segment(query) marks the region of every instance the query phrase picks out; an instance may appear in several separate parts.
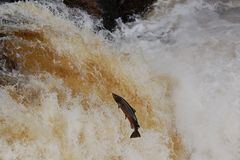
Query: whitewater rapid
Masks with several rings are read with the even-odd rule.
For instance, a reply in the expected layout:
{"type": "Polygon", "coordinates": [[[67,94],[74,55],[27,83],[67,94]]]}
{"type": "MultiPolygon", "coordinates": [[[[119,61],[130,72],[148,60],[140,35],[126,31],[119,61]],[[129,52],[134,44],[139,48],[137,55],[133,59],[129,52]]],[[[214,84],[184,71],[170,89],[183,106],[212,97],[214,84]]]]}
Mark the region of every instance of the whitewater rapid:
{"type": "Polygon", "coordinates": [[[0,36],[0,51],[18,65],[16,71],[8,74],[19,80],[17,84],[0,87],[0,159],[45,159],[60,160],[97,159],[124,160],[149,159],[178,160],[240,160],[240,154],[240,25],[240,3],[236,0],[229,1],[201,0],[173,0],[169,1],[159,0],[154,5],[154,9],[143,18],[136,18],[135,22],[123,24],[118,19],[118,29],[112,33],[105,30],[97,31],[100,21],[94,19],[83,11],[68,8],[59,1],[22,2],[0,5],[0,36]],[[123,96],[136,110],[136,114],[139,120],[141,138],[133,139],[128,138],[132,132],[130,125],[111,96],[112,92],[123,96]]]}

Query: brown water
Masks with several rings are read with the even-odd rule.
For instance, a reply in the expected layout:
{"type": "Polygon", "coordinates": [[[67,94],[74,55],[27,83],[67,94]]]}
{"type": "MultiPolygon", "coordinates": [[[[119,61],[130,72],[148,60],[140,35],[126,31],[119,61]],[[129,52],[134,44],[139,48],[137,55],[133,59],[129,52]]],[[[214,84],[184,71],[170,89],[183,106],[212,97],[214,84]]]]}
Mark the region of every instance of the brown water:
{"type": "Polygon", "coordinates": [[[174,105],[172,98],[172,90],[176,84],[175,79],[166,74],[163,74],[153,78],[143,57],[122,52],[115,49],[100,37],[87,28],[76,28],[72,21],[61,15],[53,15],[46,6],[33,2],[21,2],[12,4],[2,5],[0,11],[1,20],[0,33],[5,36],[0,40],[1,50],[17,67],[18,77],[18,84],[7,86],[1,86],[0,92],[0,159],[63,159],[67,160],[82,159],[109,159],[113,160],[122,159],[170,159],[177,160],[186,158],[185,148],[175,126],[174,105]],[[141,138],[135,139],[129,139],[132,131],[129,122],[125,119],[123,114],[118,108],[111,95],[112,91],[124,97],[136,110],[136,115],[139,119],[141,138]]]}

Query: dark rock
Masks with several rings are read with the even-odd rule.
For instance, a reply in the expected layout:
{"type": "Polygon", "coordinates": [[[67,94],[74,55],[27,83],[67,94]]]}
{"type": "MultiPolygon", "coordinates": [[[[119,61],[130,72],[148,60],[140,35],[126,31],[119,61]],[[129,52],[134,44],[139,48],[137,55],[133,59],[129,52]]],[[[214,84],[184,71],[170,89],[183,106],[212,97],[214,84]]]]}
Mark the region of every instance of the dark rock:
{"type": "MultiPolygon", "coordinates": [[[[111,31],[113,31],[116,25],[116,21],[114,21],[118,18],[121,18],[124,23],[129,22],[134,20],[134,19],[130,17],[135,14],[139,14],[142,15],[148,10],[149,6],[153,4],[156,0],[63,0],[63,3],[69,7],[73,8],[79,8],[88,12],[88,14],[92,15],[98,18],[102,18],[103,20],[103,26],[107,29],[111,31]]],[[[9,2],[26,1],[24,0],[2,0],[0,3],[9,2]]]]}
{"type": "Polygon", "coordinates": [[[143,15],[148,9],[148,7],[156,0],[101,0],[101,6],[102,6],[104,11],[103,20],[104,26],[108,29],[112,30],[115,26],[116,24],[115,19],[120,18],[121,18],[124,23],[129,22],[135,20],[132,18],[132,15],[137,14],[143,15]]]}
{"type": "Polygon", "coordinates": [[[134,20],[134,19],[130,17],[135,14],[139,14],[141,15],[145,13],[148,10],[149,6],[153,4],[156,0],[65,0],[63,1],[67,6],[72,7],[76,7],[85,10],[91,15],[104,18],[103,19],[103,24],[105,28],[111,31],[113,31],[116,25],[116,21],[114,21],[118,18],[121,18],[124,23],[129,22],[134,20]]]}
{"type": "Polygon", "coordinates": [[[97,17],[101,17],[103,15],[103,11],[102,10],[100,6],[99,8],[99,4],[95,1],[97,0],[66,0],[62,1],[69,7],[74,8],[79,8],[86,11],[90,14],[97,17]]]}
{"type": "Polygon", "coordinates": [[[7,3],[5,2],[9,3],[21,1],[27,1],[25,0],[0,0],[0,4],[3,3],[7,3]]]}

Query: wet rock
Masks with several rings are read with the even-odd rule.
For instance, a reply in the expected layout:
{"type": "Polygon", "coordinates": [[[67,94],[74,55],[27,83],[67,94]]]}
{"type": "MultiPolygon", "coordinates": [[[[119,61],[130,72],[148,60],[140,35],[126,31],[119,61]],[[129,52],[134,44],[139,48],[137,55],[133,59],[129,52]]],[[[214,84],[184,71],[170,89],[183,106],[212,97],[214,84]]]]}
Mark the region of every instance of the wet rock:
{"type": "Polygon", "coordinates": [[[129,22],[134,20],[135,19],[131,18],[133,14],[138,14],[142,15],[143,14],[148,10],[149,6],[153,4],[156,0],[65,0],[63,1],[67,6],[71,7],[75,7],[80,8],[87,11],[90,14],[99,17],[103,18],[103,24],[105,28],[112,31],[116,25],[116,20],[117,18],[121,18],[123,22],[129,22]]]}
{"type": "Polygon", "coordinates": [[[0,3],[1,4],[2,3],[6,3],[7,2],[8,3],[22,1],[27,1],[25,0],[1,0],[0,3]]]}
{"type": "Polygon", "coordinates": [[[86,11],[90,14],[97,17],[101,17],[103,15],[103,11],[102,10],[100,6],[99,8],[99,5],[96,0],[64,0],[63,3],[69,7],[74,8],[79,8],[86,11]]]}
{"type": "Polygon", "coordinates": [[[145,13],[148,9],[149,6],[154,2],[156,1],[154,0],[125,0],[123,4],[121,4],[119,11],[120,16],[124,19],[122,20],[128,20],[130,14],[131,17],[132,14],[136,14],[145,13]]]}
{"type": "MultiPolygon", "coordinates": [[[[131,18],[134,14],[143,15],[156,0],[63,0],[63,3],[69,7],[79,8],[88,12],[89,14],[94,16],[98,18],[102,18],[103,20],[103,26],[107,29],[112,31],[116,25],[116,20],[117,18],[121,18],[123,22],[129,22],[134,20],[135,19],[131,18]]],[[[0,3],[9,2],[26,1],[24,0],[2,0],[0,3]]]]}

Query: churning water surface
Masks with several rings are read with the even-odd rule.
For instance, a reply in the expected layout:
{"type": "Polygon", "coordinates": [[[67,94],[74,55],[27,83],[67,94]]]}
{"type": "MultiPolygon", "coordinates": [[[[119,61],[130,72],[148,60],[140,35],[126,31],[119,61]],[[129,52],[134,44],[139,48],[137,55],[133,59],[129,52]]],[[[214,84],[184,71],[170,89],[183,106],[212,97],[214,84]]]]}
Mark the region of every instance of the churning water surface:
{"type": "Polygon", "coordinates": [[[153,10],[143,18],[136,18],[135,22],[124,24],[119,20],[117,30],[112,33],[104,30],[96,31],[101,23],[80,10],[67,8],[59,1],[24,2],[0,4],[0,52],[8,57],[16,65],[16,69],[10,73],[6,71],[1,71],[18,80],[17,84],[0,87],[0,159],[6,160],[15,159],[57,159],[72,160],[89,159],[124,160],[153,160],[157,159],[166,160],[240,160],[240,3],[236,0],[168,0],[158,0],[154,5],[153,10]],[[111,96],[112,92],[121,95],[135,108],[140,126],[141,138],[129,139],[132,132],[129,124],[111,96]]]}

